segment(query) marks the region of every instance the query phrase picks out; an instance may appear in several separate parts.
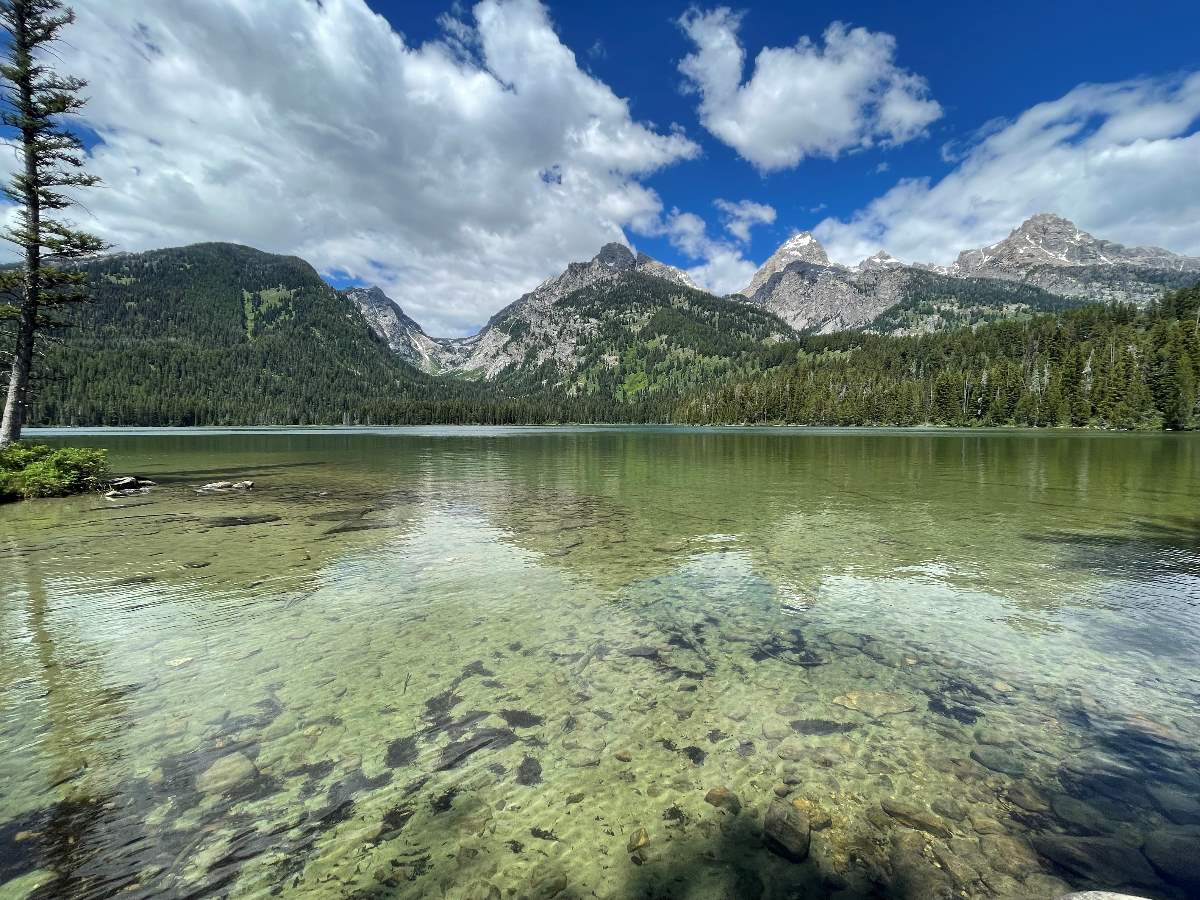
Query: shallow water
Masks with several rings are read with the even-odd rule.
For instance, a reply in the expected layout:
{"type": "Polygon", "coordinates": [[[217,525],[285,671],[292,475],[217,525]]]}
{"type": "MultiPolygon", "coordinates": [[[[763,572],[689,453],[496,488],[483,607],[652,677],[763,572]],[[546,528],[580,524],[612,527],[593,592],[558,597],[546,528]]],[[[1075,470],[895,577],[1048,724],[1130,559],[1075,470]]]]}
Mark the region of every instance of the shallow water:
{"type": "Polygon", "coordinates": [[[70,439],[110,448],[114,468],[157,480],[149,494],[112,501],[95,497],[0,506],[0,897],[441,897],[682,898],[1055,897],[1071,888],[1119,888],[1151,898],[1200,897],[1200,644],[1200,436],[751,430],[445,428],[367,432],[105,433],[70,439]],[[808,858],[793,862],[763,835],[767,809],[780,795],[812,824],[808,858]],[[254,491],[201,495],[194,488],[216,478],[254,479],[254,491]]]}

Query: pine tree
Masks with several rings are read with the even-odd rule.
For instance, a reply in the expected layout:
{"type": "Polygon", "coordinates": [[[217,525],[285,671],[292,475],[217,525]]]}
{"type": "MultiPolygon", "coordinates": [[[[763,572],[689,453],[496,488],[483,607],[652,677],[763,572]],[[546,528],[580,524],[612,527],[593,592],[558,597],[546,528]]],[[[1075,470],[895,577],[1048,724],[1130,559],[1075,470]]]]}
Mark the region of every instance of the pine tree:
{"type": "Polygon", "coordinates": [[[86,299],[86,277],[80,272],[62,268],[57,264],[101,251],[105,245],[96,237],[74,229],[53,214],[71,206],[73,201],[64,190],[95,185],[98,180],[82,170],[83,148],[79,138],[64,128],[60,118],[79,111],[85,102],[80,93],[87,83],[75,77],[57,75],[45,62],[46,52],[57,40],[62,29],[74,21],[74,12],[57,0],[0,0],[0,26],[8,35],[0,76],[6,84],[0,121],[18,134],[12,142],[23,163],[3,191],[17,207],[16,223],[1,235],[20,249],[24,265],[0,275],[0,292],[12,301],[0,307],[5,317],[15,319],[15,343],[0,431],[0,447],[19,440],[28,405],[36,335],[39,330],[63,324],[54,319],[52,312],[65,304],[86,299]]]}

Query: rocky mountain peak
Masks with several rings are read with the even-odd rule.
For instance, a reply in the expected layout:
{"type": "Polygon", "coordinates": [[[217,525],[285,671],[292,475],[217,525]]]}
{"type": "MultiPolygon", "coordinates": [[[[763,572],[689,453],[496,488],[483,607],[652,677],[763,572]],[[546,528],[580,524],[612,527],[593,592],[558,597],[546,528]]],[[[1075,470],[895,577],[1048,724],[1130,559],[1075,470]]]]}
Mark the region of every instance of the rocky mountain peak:
{"type": "Polygon", "coordinates": [[[983,248],[963,251],[952,268],[953,274],[968,275],[982,274],[997,277],[1024,276],[1037,267],[1066,267],[1123,265],[1176,271],[1200,268],[1200,259],[1185,257],[1157,247],[1129,247],[1093,236],[1068,219],[1052,213],[1039,213],[1027,219],[1004,240],[983,248]]]}
{"type": "Polygon", "coordinates": [[[830,262],[823,247],[812,233],[806,231],[795,234],[777,248],[771,256],[755,274],[748,286],[740,292],[747,297],[753,296],[771,277],[793,263],[800,262],[812,265],[828,267],[830,262]]]}
{"type": "Polygon", "coordinates": [[[611,242],[604,245],[593,259],[591,264],[622,270],[635,268],[635,257],[632,251],[622,243],[611,242]]]}
{"type": "Polygon", "coordinates": [[[876,253],[860,262],[856,268],[860,271],[867,271],[887,269],[903,266],[902,262],[884,250],[880,249],[876,253]]]}

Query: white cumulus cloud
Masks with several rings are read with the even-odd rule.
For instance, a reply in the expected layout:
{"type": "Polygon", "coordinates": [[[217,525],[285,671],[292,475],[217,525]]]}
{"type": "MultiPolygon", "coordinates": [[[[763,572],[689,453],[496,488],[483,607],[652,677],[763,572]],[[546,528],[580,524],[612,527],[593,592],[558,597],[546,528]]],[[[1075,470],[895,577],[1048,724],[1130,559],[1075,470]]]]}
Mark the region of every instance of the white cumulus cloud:
{"type": "MultiPolygon", "coordinates": [[[[698,286],[717,295],[723,295],[735,292],[747,285],[758,267],[744,257],[741,248],[727,241],[708,236],[706,220],[694,213],[673,209],[662,221],[647,229],[647,232],[666,236],[674,247],[697,264],[684,269],[698,286]]],[[[753,207],[761,206],[748,201],[733,203],[717,200],[716,204],[719,208],[724,203],[733,208],[744,208],[743,203],[753,207]]],[[[773,221],[775,210],[762,206],[757,215],[762,216],[768,208],[773,221]]]]}
{"type": "Polygon", "coordinates": [[[108,186],[88,193],[86,226],[128,251],[206,240],[228,240],[303,256],[324,272],[338,270],[380,285],[434,333],[467,333],[503,305],[573,260],[590,258],[604,241],[624,240],[624,230],[661,219],[662,203],[643,178],[700,150],[681,133],[636,121],[626,101],[582,69],[538,0],[482,0],[467,19],[445,17],[441,39],[413,45],[359,0],[162,0],[76,0],[79,19],[62,50],[62,68],[90,80],[85,122],[99,137],[88,165],[108,186]]]}
{"type": "Polygon", "coordinates": [[[1200,72],[1188,76],[1079,86],[1057,100],[1038,104],[1007,123],[991,122],[976,135],[974,144],[954,149],[955,168],[941,180],[905,179],[847,219],[826,218],[814,230],[834,260],[852,263],[883,247],[903,259],[948,263],[960,250],[994,243],[1030,215],[1043,211],[1061,214],[1097,236],[1128,244],[1154,245],[1190,255],[1200,255],[1200,134],[1200,72]]]}
{"type": "Polygon", "coordinates": [[[747,243],[750,239],[750,229],[756,225],[774,223],[777,215],[775,210],[772,206],[748,200],[733,202],[718,198],[713,204],[724,214],[725,227],[727,231],[741,241],[747,243]]]}
{"type": "Polygon", "coordinates": [[[857,148],[904,143],[923,134],[928,126],[943,114],[923,78],[896,66],[896,39],[891,35],[835,22],[825,30],[822,44],[803,35],[792,47],[764,48],[756,57],[752,74],[743,82],[746,54],[737,37],[741,16],[723,7],[711,11],[689,10],[678,22],[696,48],[679,65],[688,87],[700,95],[699,116],[705,128],[762,171],[786,169],[813,155],[832,158],[857,148]]]}

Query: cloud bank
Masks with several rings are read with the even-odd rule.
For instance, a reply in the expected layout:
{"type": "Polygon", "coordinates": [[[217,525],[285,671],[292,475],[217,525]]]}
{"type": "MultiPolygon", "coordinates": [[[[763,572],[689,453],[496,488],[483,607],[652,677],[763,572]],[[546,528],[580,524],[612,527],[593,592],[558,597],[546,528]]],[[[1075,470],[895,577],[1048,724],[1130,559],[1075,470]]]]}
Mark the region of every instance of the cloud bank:
{"type": "Polygon", "coordinates": [[[1200,114],[1200,72],[1183,77],[1081,85],[1057,100],[1035,105],[1010,122],[988,123],[973,146],[952,148],[958,166],[941,180],[906,179],[847,219],[827,218],[813,230],[835,260],[850,264],[883,247],[902,259],[948,263],[959,250],[994,243],[1029,216],[1038,212],[1061,213],[1095,235],[1128,244],[1155,245],[1190,255],[1200,255],[1200,134],[1195,131],[1200,114]]]}
{"type": "Polygon", "coordinates": [[[150,3],[134,0],[80,3],[64,66],[91,81],[85,123],[100,137],[88,165],[108,186],[88,193],[86,226],[128,251],[220,238],[302,256],[318,267],[379,284],[434,333],[463,334],[567,261],[590,258],[600,245],[662,218],[662,202],[641,180],[668,165],[697,156],[700,148],[678,131],[635,121],[627,101],[584,71],[559,39],[544,7],[535,0],[482,0],[468,19],[443,18],[441,38],[415,47],[359,0],[209,0],[203,3],[150,3]]]}

